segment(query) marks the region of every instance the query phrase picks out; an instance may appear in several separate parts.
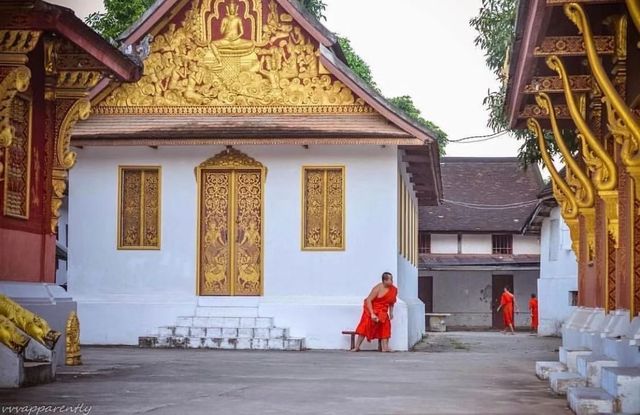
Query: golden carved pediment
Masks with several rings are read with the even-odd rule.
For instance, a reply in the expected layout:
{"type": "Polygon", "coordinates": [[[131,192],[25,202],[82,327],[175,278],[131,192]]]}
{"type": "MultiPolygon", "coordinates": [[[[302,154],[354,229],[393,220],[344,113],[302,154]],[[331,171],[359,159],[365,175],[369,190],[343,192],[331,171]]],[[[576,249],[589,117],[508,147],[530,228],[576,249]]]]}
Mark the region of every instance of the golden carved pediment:
{"type": "Polygon", "coordinates": [[[152,40],[150,55],[144,61],[144,75],[137,83],[120,85],[97,106],[96,113],[176,113],[176,108],[181,108],[180,113],[225,113],[342,112],[368,112],[373,111],[345,85],[329,73],[321,64],[318,43],[273,0],[193,0],[180,21],[172,21],[152,40]]]}
{"type": "Polygon", "coordinates": [[[199,165],[200,168],[208,168],[212,167],[223,168],[264,168],[263,164],[244,153],[232,147],[230,147],[206,160],[199,165]]]}

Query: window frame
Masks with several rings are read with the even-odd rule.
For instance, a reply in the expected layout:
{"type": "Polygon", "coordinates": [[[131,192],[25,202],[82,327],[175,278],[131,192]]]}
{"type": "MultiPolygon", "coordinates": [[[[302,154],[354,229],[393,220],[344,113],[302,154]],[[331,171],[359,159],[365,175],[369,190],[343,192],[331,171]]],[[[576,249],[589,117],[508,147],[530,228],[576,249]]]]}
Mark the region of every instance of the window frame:
{"type": "Polygon", "coordinates": [[[162,240],[161,242],[162,228],[162,165],[118,165],[118,175],[117,192],[118,192],[116,212],[117,216],[116,240],[117,250],[140,250],[144,251],[161,250],[162,240]],[[156,245],[140,246],[128,246],[122,244],[122,220],[123,173],[128,170],[138,170],[142,171],[147,170],[157,170],[158,178],[158,201],[157,224],[158,241],[156,245]]]}
{"type": "Polygon", "coordinates": [[[492,255],[513,255],[513,234],[503,233],[501,234],[492,234],[492,255]],[[508,237],[508,246],[504,248],[496,248],[496,238],[503,238],[508,237]],[[505,249],[509,252],[496,252],[501,249],[505,249]]]}
{"type": "Polygon", "coordinates": [[[428,231],[419,231],[418,234],[418,251],[420,255],[429,254],[431,254],[431,233],[428,231]],[[428,242],[426,251],[423,251],[423,236],[427,238],[425,238],[428,242]]]}
{"type": "Polygon", "coordinates": [[[346,199],[346,186],[347,176],[346,165],[342,164],[328,165],[330,164],[310,164],[301,166],[301,192],[300,196],[301,204],[301,229],[300,233],[301,237],[300,242],[301,251],[346,251],[346,214],[347,210],[346,199]],[[341,246],[337,247],[320,246],[314,247],[309,247],[305,246],[306,214],[305,205],[306,207],[306,172],[309,170],[340,170],[342,177],[342,241],[341,246]]]}

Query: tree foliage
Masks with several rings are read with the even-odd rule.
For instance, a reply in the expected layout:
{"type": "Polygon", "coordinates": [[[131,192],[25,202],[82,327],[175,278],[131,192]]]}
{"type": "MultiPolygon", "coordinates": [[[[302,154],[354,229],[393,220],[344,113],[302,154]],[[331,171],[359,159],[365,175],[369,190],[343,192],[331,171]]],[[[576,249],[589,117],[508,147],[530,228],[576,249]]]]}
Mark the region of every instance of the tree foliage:
{"type": "MultiPolygon", "coordinates": [[[[509,49],[513,42],[515,31],[515,24],[518,2],[511,0],[482,0],[482,6],[477,16],[470,20],[470,24],[478,32],[474,43],[484,50],[486,63],[498,79],[502,81],[499,90],[489,91],[483,102],[488,111],[488,126],[495,132],[509,130],[517,139],[522,141],[518,156],[525,166],[541,161],[541,156],[536,137],[529,130],[510,130],[508,121],[505,111],[506,89],[505,74],[509,49]]],[[[552,155],[559,151],[550,132],[545,132],[545,139],[552,155]]],[[[576,148],[576,141],[575,134],[571,131],[563,131],[563,135],[571,149],[576,148]]]]}
{"type": "Polygon", "coordinates": [[[448,142],[448,138],[447,134],[431,121],[427,120],[422,116],[421,112],[415,105],[412,98],[407,95],[400,96],[387,99],[394,105],[405,112],[408,116],[434,133],[436,140],[438,143],[441,155],[444,155],[444,150],[448,142]]]}
{"type": "Polygon", "coordinates": [[[343,37],[339,37],[338,40],[340,46],[346,58],[347,65],[367,84],[376,91],[380,92],[371,72],[371,69],[364,59],[357,54],[352,47],[349,39],[343,37]]]}
{"type": "Polygon", "coordinates": [[[302,6],[319,20],[326,20],[324,13],[326,9],[326,3],[322,0],[299,0],[302,6]]]}
{"type": "Polygon", "coordinates": [[[85,20],[86,23],[105,38],[113,41],[130,26],[153,4],[155,0],[104,0],[105,13],[97,12],[91,13],[85,20]]]}

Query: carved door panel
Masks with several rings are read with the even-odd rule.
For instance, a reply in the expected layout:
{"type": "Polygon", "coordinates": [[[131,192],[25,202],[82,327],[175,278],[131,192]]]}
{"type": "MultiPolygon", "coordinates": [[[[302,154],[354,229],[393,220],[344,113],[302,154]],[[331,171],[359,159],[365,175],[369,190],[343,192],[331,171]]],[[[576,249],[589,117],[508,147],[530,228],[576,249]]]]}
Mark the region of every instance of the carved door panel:
{"type": "Polygon", "coordinates": [[[200,295],[244,295],[249,296],[262,295],[262,242],[264,169],[238,168],[210,168],[202,167],[198,169],[200,199],[199,206],[198,287],[200,295]]]}

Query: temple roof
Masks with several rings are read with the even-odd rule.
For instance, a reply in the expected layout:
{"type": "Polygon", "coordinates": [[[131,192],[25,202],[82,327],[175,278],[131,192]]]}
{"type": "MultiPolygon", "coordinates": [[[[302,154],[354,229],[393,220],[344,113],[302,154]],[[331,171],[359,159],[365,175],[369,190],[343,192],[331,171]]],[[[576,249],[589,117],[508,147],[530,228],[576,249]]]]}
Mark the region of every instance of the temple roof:
{"type": "Polygon", "coordinates": [[[89,120],[77,123],[72,135],[72,143],[78,145],[161,145],[194,144],[363,144],[398,145],[416,160],[408,163],[420,202],[424,204],[437,204],[441,190],[439,175],[439,154],[434,133],[407,116],[361,80],[346,64],[336,37],[294,0],[241,0],[237,1],[158,0],[121,37],[124,47],[137,48],[152,36],[151,53],[145,60],[145,76],[136,84],[121,84],[102,80],[91,94],[95,113],[89,120]],[[244,19],[244,36],[226,43],[222,22],[233,3],[242,11],[235,20],[244,19]]]}
{"type": "Polygon", "coordinates": [[[543,185],[542,179],[537,165],[529,166],[525,171],[517,158],[466,157],[444,157],[441,163],[443,190],[442,204],[438,206],[420,207],[420,230],[436,233],[520,233],[538,204],[538,195],[543,185]],[[516,207],[507,209],[497,206],[520,204],[516,207]]]}
{"type": "Polygon", "coordinates": [[[125,81],[134,81],[138,79],[142,72],[141,66],[126,56],[89,27],[77,17],[71,9],[64,7],[50,4],[40,0],[24,0],[20,1],[0,1],[0,25],[3,29],[26,30],[36,30],[56,33],[69,41],[102,65],[105,72],[115,75],[118,80],[125,81]]]}

